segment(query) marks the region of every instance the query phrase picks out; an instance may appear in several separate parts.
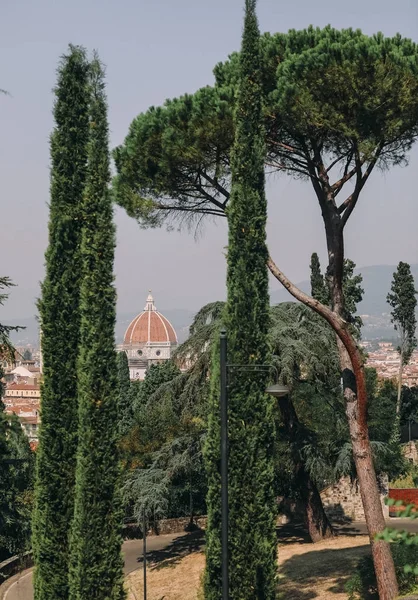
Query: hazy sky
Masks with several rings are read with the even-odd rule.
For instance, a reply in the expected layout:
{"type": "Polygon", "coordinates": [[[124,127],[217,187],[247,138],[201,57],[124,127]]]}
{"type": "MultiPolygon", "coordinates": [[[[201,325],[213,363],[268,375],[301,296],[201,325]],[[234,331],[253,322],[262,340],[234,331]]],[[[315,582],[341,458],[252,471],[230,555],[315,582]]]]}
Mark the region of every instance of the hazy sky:
{"type": "MultiPolygon", "coordinates": [[[[49,179],[49,135],[53,126],[51,113],[57,62],[69,43],[82,44],[90,50],[96,48],[107,67],[109,111],[112,147],[122,142],[134,117],[151,105],[211,83],[213,66],[239,47],[243,17],[242,0],[0,0],[0,87],[9,91],[11,96],[0,96],[0,176],[1,196],[0,275],[10,275],[18,286],[14,289],[6,306],[1,309],[2,319],[32,316],[35,312],[34,303],[42,277],[47,234],[49,179]]],[[[164,230],[143,231],[121,210],[117,209],[116,279],[119,311],[142,310],[148,289],[152,288],[158,307],[197,309],[206,302],[225,297],[225,223],[209,224],[198,241],[190,234],[168,233],[164,230]]],[[[347,255],[359,265],[394,264],[400,260],[418,262],[418,205],[416,188],[418,165],[418,151],[415,147],[408,167],[374,175],[351,219],[347,232],[347,255]]],[[[277,32],[310,25],[361,28],[368,35],[380,30],[387,35],[400,34],[418,41],[418,0],[258,0],[261,31],[277,32]]],[[[310,254],[316,250],[323,255],[325,247],[320,213],[309,185],[280,177],[269,183],[269,248],[278,263],[296,282],[307,277],[310,254]]]]}

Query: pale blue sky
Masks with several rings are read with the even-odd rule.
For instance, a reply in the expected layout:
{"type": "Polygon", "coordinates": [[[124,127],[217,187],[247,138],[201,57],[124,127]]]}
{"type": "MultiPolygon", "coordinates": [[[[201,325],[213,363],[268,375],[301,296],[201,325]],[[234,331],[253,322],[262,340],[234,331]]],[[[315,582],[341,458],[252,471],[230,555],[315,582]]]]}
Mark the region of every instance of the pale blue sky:
{"type": "MultiPolygon", "coordinates": [[[[1,197],[0,274],[8,274],[18,284],[2,312],[2,318],[21,318],[35,314],[34,302],[43,273],[44,253],[47,241],[49,170],[48,138],[53,125],[51,113],[56,64],[69,42],[97,50],[107,67],[109,111],[112,147],[122,142],[132,119],[151,105],[211,83],[213,66],[240,46],[243,0],[84,0],[0,0],[0,87],[10,91],[11,97],[0,96],[0,189],[1,197]]],[[[158,307],[197,309],[206,302],[222,298],[225,293],[225,260],[226,230],[224,224],[209,224],[197,244],[192,235],[142,230],[120,210],[116,210],[118,241],[115,266],[119,311],[142,310],[148,288],[152,288],[158,307]]],[[[360,265],[418,261],[418,209],[417,192],[418,150],[414,149],[409,167],[374,176],[351,220],[347,233],[347,254],[360,265]]],[[[381,30],[388,36],[399,32],[418,41],[418,0],[315,0],[258,0],[260,28],[273,32],[305,27],[309,25],[362,28],[368,34],[381,30]]],[[[269,245],[274,258],[296,282],[307,277],[310,254],[315,250],[323,254],[325,247],[320,213],[309,186],[281,177],[270,183],[268,189],[270,205],[268,231],[269,245]],[[296,228],[301,237],[296,245],[296,228]]]]}

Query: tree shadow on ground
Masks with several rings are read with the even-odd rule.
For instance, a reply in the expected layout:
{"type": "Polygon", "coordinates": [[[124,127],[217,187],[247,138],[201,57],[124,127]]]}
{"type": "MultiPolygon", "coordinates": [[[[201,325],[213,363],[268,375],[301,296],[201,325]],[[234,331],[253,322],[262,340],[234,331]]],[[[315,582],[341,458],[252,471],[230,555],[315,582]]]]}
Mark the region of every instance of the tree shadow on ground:
{"type": "Polygon", "coordinates": [[[314,550],[290,557],[281,565],[279,570],[282,581],[279,585],[279,592],[286,598],[292,598],[292,600],[308,600],[312,598],[319,598],[324,591],[324,585],[327,592],[338,593],[343,593],[347,580],[353,571],[360,557],[370,551],[370,545],[364,545],[347,548],[337,548],[333,549],[327,548],[314,550]],[[321,586],[322,590],[318,593],[317,589],[321,586]]]}
{"type": "MultiPolygon", "coordinates": [[[[147,553],[147,561],[151,570],[158,570],[162,568],[173,567],[186,555],[202,550],[204,545],[204,538],[205,532],[202,530],[198,530],[187,534],[181,534],[176,538],[166,547],[160,550],[155,550],[147,553]]],[[[137,560],[139,564],[143,564],[143,557],[139,556],[137,560]]]]}
{"type": "MultiPolygon", "coordinates": [[[[306,528],[302,523],[288,523],[290,524],[282,525],[277,528],[277,535],[279,543],[282,546],[298,543],[305,544],[313,544],[306,528]]],[[[333,527],[336,535],[349,536],[356,536],[363,535],[366,533],[354,525],[346,523],[333,523],[333,527]]]]}

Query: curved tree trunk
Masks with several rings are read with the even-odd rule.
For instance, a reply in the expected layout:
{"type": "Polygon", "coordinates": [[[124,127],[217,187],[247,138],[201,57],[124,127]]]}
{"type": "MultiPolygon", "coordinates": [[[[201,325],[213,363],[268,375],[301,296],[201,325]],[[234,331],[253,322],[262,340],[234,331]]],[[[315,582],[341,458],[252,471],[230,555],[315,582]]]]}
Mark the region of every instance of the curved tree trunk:
{"type": "MultiPolygon", "coordinates": [[[[346,412],[352,444],[353,454],[368,531],[370,539],[373,559],[376,575],[380,600],[395,600],[398,595],[398,588],[394,564],[389,544],[383,541],[375,541],[376,534],[384,530],[385,523],[368,433],[367,418],[367,396],[365,375],[362,358],[356,342],[348,329],[348,325],[338,312],[335,312],[303,292],[288,279],[280,270],[270,257],[267,263],[271,272],[297,300],[308,306],[327,320],[336,333],[339,339],[339,350],[344,389],[344,396],[346,404],[346,412]]],[[[336,286],[334,281],[332,291],[334,307],[337,299],[337,310],[339,301],[343,307],[341,286],[336,286]]]]}
{"type": "MultiPolygon", "coordinates": [[[[304,521],[312,541],[314,543],[333,536],[334,532],[331,524],[325,512],[319,492],[318,488],[305,467],[302,458],[298,452],[295,460],[296,466],[295,479],[298,485],[304,506],[304,521]]],[[[299,425],[299,421],[292,401],[288,395],[279,399],[279,407],[284,425],[287,431],[291,443],[295,441],[299,425]]]]}

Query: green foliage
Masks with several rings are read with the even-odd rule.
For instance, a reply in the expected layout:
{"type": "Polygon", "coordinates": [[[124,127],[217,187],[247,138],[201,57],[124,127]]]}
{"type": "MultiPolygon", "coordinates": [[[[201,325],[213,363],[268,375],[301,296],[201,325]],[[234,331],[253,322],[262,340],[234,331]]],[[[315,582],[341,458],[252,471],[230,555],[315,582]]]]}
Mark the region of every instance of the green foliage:
{"type": "MultiPolygon", "coordinates": [[[[144,382],[136,386],[138,391],[134,426],[122,442],[122,446],[128,458],[126,478],[123,490],[125,505],[140,522],[144,511],[150,517],[193,515],[194,511],[202,513],[205,509],[204,497],[206,488],[206,482],[203,474],[202,453],[203,434],[205,430],[203,413],[207,399],[206,384],[207,372],[200,371],[203,362],[199,359],[187,373],[181,373],[173,360],[151,367],[147,373],[144,382]]],[[[175,360],[182,362],[183,352],[188,352],[182,345],[177,351],[175,360]]],[[[198,332],[197,318],[194,325],[198,332]]],[[[184,345],[191,346],[189,339],[184,345]]]]}
{"type": "Polygon", "coordinates": [[[44,377],[41,392],[42,422],[40,428],[36,470],[35,507],[33,526],[33,543],[35,566],[35,600],[68,600],[69,531],[73,516],[77,433],[77,379],[76,374],[80,331],[79,294],[82,272],[80,251],[82,220],[82,201],[87,169],[87,146],[89,135],[88,109],[89,103],[88,74],[89,68],[84,49],[71,46],[68,54],[63,57],[59,66],[54,111],[55,127],[51,137],[51,174],[49,244],[46,254],[46,275],[42,287],[42,296],[39,306],[42,335],[43,373],[44,377]]]}
{"type": "Polygon", "coordinates": [[[26,360],[32,360],[32,354],[30,350],[28,349],[26,349],[23,354],[23,359],[26,360]]]}
{"type": "Polygon", "coordinates": [[[330,297],[329,290],[321,270],[319,259],[317,253],[313,253],[311,257],[311,261],[310,265],[311,275],[310,279],[311,287],[311,296],[319,301],[323,304],[328,306],[330,303],[330,297]]]}
{"type": "Polygon", "coordinates": [[[130,215],[146,226],[158,226],[167,217],[179,218],[179,222],[196,222],[200,217],[193,210],[213,216],[222,216],[226,205],[224,196],[229,180],[229,154],[233,141],[232,108],[228,99],[224,99],[214,90],[208,87],[200,90],[193,95],[185,95],[178,99],[168,100],[163,107],[152,107],[134,120],[124,145],[114,150],[114,159],[120,176],[115,179],[114,191],[117,202],[121,203],[130,215]],[[190,164],[199,174],[198,179],[188,174],[190,164]],[[211,119],[215,114],[217,119],[211,119]]]}
{"type": "Polygon", "coordinates": [[[5,414],[3,404],[0,402],[0,560],[16,554],[21,554],[30,549],[30,524],[33,501],[33,472],[35,464],[34,456],[30,448],[28,440],[17,418],[5,414]]]}
{"type": "Polygon", "coordinates": [[[173,361],[169,360],[168,361],[164,361],[159,364],[153,364],[148,370],[145,375],[144,381],[137,384],[133,390],[133,407],[135,412],[141,411],[141,407],[145,406],[153,393],[164,383],[171,381],[180,371],[173,361]]]}
{"type": "Polygon", "coordinates": [[[125,596],[123,585],[123,563],[121,551],[122,504],[119,496],[120,466],[117,449],[119,392],[116,354],[114,344],[116,293],[113,284],[113,272],[115,237],[111,199],[107,189],[110,176],[108,141],[107,109],[103,66],[96,55],[90,66],[90,92],[91,96],[89,116],[90,133],[88,147],[88,167],[83,200],[83,225],[81,247],[82,273],[80,296],[80,349],[77,370],[79,409],[77,459],[74,516],[71,532],[70,581],[70,600],[122,600],[125,596]]]}
{"type": "MultiPolygon", "coordinates": [[[[0,561],[14,554],[20,554],[29,549],[30,543],[30,525],[33,497],[33,482],[34,456],[30,448],[28,440],[17,418],[13,415],[7,415],[4,410],[4,405],[1,400],[4,391],[2,363],[0,359],[0,561]]],[[[0,323],[0,356],[7,358],[14,357],[14,349],[9,338],[9,332],[15,328],[0,323]]],[[[10,279],[6,277],[0,277],[0,290],[12,286],[10,279]]],[[[7,294],[0,294],[0,305],[3,305],[8,296],[7,294]]]]}
{"type": "Polygon", "coordinates": [[[413,488],[418,488],[418,473],[416,467],[411,467],[409,471],[404,475],[394,480],[390,481],[390,488],[398,489],[413,488]]]}
{"type": "MultiPolygon", "coordinates": [[[[2,357],[9,358],[14,357],[14,353],[15,351],[10,341],[9,336],[10,332],[19,330],[24,328],[19,326],[10,326],[0,323],[0,348],[2,357]]],[[[0,277],[0,290],[7,289],[14,286],[10,278],[6,276],[7,277],[0,277]]],[[[4,293],[0,293],[0,306],[2,306],[7,299],[10,294],[4,293]]],[[[1,387],[1,381],[0,384],[1,387]]]]}
{"type": "MultiPolygon", "coordinates": [[[[375,166],[383,168],[406,162],[408,152],[418,133],[418,51],[415,43],[398,35],[387,39],[381,34],[368,37],[358,30],[336,30],[329,26],[322,29],[312,27],[299,31],[292,30],[285,34],[264,34],[261,38],[260,77],[264,99],[264,116],[266,149],[265,160],[270,172],[285,171],[294,176],[310,179],[317,193],[321,167],[328,169],[326,174],[334,199],[348,181],[355,179],[355,193],[360,193],[375,166]]],[[[115,181],[115,200],[144,226],[160,224],[165,218],[195,223],[202,215],[222,216],[229,200],[231,174],[230,154],[234,138],[234,113],[240,76],[240,53],[233,53],[226,62],[215,66],[215,86],[201,89],[194,94],[167,101],[163,107],[152,108],[134,120],[124,143],[114,153],[118,175],[115,181]]],[[[341,214],[348,206],[348,195],[341,205],[341,214]]],[[[346,218],[355,207],[351,204],[346,218]]]]}
{"type": "MultiPolygon", "coordinates": [[[[349,595],[348,600],[378,600],[377,583],[371,554],[361,558],[355,571],[346,584],[345,590],[349,595]]],[[[418,590],[418,580],[416,575],[412,570],[407,567],[411,564],[417,564],[418,560],[418,548],[413,545],[407,545],[400,543],[396,543],[391,546],[399,588],[399,592],[403,594],[410,593],[418,590]]]]}
{"type": "Polygon", "coordinates": [[[362,320],[360,316],[355,314],[357,310],[357,306],[363,299],[364,290],[361,286],[363,279],[362,274],[354,274],[354,270],[356,266],[354,262],[349,259],[345,259],[343,269],[343,280],[342,282],[344,298],[344,312],[343,316],[346,321],[350,323],[353,336],[360,340],[361,334],[362,320]]]}
{"type": "Polygon", "coordinates": [[[401,402],[401,425],[407,425],[410,420],[418,424],[418,386],[408,387],[404,386],[402,389],[401,402]]]}
{"type": "Polygon", "coordinates": [[[118,381],[119,392],[118,401],[118,412],[119,434],[121,438],[127,433],[132,425],[133,419],[133,410],[131,394],[131,388],[129,367],[127,354],[124,352],[119,352],[117,355],[118,381]]]}
{"type": "Polygon", "coordinates": [[[403,365],[408,364],[413,351],[417,345],[417,340],[415,336],[416,326],[416,320],[415,311],[417,304],[415,285],[414,279],[409,264],[400,262],[398,266],[397,270],[394,274],[390,292],[387,297],[387,301],[391,307],[392,322],[399,335],[399,344],[398,349],[403,365]]]}
{"type": "MultiPolygon", "coordinates": [[[[264,133],[261,120],[262,94],[260,75],[260,40],[254,0],[247,0],[240,63],[234,143],[232,153],[232,179],[231,200],[227,210],[229,227],[227,282],[228,298],[225,313],[225,323],[228,334],[228,361],[233,364],[264,364],[270,361],[267,339],[269,310],[268,293],[267,252],[265,240],[266,204],[264,189],[264,133]]],[[[272,600],[275,596],[276,572],[275,506],[273,485],[274,479],[274,401],[264,393],[268,375],[262,372],[232,371],[229,380],[229,428],[230,450],[229,454],[230,556],[230,597],[235,600],[256,599],[272,600]]],[[[208,525],[207,532],[205,597],[209,600],[218,600],[221,596],[219,427],[219,397],[218,392],[219,358],[214,361],[211,374],[212,384],[207,440],[205,451],[208,474],[208,525]]]]}
{"type": "MultiPolygon", "coordinates": [[[[361,286],[363,279],[362,274],[353,274],[356,267],[354,262],[349,259],[344,259],[342,283],[344,298],[344,318],[351,326],[351,331],[358,340],[361,336],[362,318],[356,314],[357,310],[357,306],[363,299],[364,290],[361,286]]],[[[330,280],[322,274],[319,259],[317,254],[313,253],[311,257],[311,296],[328,306],[331,306],[330,289],[330,280]]]]}

